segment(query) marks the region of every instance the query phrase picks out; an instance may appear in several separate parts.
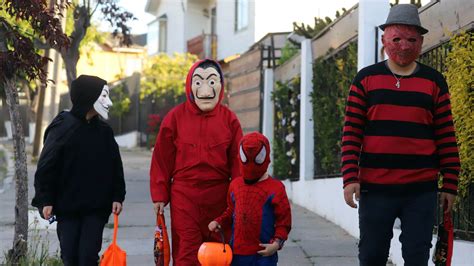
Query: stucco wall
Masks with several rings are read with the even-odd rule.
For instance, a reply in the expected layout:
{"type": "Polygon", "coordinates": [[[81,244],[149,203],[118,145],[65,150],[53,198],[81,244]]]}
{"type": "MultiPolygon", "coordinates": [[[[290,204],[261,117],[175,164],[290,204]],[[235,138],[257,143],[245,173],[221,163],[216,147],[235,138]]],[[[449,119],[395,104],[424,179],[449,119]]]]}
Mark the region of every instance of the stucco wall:
{"type": "MultiPolygon", "coordinates": [[[[167,19],[167,53],[171,55],[175,52],[182,53],[186,51],[186,42],[184,33],[185,23],[184,14],[186,6],[180,1],[170,0],[162,0],[155,15],[157,19],[166,13],[167,19]]],[[[150,25],[154,22],[152,22],[148,25],[150,25]]],[[[150,26],[149,29],[150,32],[150,26]]]]}
{"type": "Polygon", "coordinates": [[[184,31],[185,40],[186,42],[191,39],[203,33],[210,34],[211,28],[210,9],[205,2],[199,1],[188,1],[186,8],[185,24],[184,31]],[[204,9],[208,10],[207,17],[205,15],[204,9]]]}
{"type": "Polygon", "coordinates": [[[255,1],[249,1],[249,24],[247,28],[235,33],[234,25],[235,17],[235,1],[218,1],[216,5],[217,21],[217,25],[216,29],[217,35],[217,58],[222,59],[235,54],[241,54],[248,50],[249,47],[256,41],[254,38],[255,26],[254,22],[255,12],[255,1]]]}

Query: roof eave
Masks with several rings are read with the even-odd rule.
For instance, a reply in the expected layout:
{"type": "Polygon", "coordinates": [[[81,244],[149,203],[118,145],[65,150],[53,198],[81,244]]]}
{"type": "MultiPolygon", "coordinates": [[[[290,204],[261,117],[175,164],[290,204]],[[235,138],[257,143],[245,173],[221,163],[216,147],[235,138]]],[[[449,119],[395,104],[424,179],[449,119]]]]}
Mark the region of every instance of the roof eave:
{"type": "Polygon", "coordinates": [[[150,13],[148,14],[156,15],[158,8],[160,4],[161,0],[147,0],[145,8],[145,12],[150,13]]]}

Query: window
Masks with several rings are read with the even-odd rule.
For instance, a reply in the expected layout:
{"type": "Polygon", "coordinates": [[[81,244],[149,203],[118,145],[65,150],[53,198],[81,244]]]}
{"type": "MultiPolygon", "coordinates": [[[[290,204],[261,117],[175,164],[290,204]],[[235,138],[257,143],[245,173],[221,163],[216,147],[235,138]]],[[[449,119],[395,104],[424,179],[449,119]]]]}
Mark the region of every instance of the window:
{"type": "Polygon", "coordinates": [[[148,55],[152,55],[156,54],[160,52],[166,52],[167,48],[167,16],[165,15],[160,16],[160,17],[148,24],[147,42],[148,46],[148,55]]]}
{"type": "Polygon", "coordinates": [[[215,35],[216,33],[216,26],[217,22],[216,11],[216,7],[213,7],[211,10],[211,35],[215,35]]]}
{"type": "Polygon", "coordinates": [[[244,29],[248,26],[249,20],[249,0],[235,0],[235,27],[235,31],[239,31],[244,29]]]}
{"type": "Polygon", "coordinates": [[[166,52],[167,50],[167,17],[168,16],[164,15],[159,18],[159,42],[159,46],[158,48],[159,52],[166,52]]]}
{"type": "Polygon", "coordinates": [[[160,21],[156,20],[148,24],[147,42],[148,48],[148,54],[151,55],[158,53],[158,44],[159,34],[158,36],[159,28],[159,22],[160,21]]]}

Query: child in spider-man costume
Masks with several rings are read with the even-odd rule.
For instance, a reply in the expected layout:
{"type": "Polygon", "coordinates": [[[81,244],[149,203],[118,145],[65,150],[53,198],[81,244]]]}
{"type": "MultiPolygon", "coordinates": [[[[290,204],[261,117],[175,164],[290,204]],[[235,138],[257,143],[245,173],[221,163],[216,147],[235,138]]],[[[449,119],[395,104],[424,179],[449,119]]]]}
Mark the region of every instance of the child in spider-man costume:
{"type": "Polygon", "coordinates": [[[243,176],[232,181],[228,193],[227,202],[228,206],[225,212],[209,224],[209,231],[215,231],[232,227],[232,236],[230,243],[233,249],[233,255],[232,265],[277,265],[278,259],[277,250],[281,249],[291,229],[291,210],[283,183],[268,175],[267,170],[270,160],[270,147],[268,139],[262,134],[255,132],[242,137],[239,147],[239,154],[240,164],[243,176]]]}

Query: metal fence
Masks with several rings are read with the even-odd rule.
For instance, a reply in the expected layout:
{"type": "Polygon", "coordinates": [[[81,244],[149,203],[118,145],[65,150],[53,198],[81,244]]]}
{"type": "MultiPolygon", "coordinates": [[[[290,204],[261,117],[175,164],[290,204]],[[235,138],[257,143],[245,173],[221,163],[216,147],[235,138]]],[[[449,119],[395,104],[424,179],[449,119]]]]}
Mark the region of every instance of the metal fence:
{"type": "MultiPolygon", "coordinates": [[[[452,215],[453,215],[453,219],[454,235],[456,239],[458,239],[470,241],[474,241],[474,186],[471,185],[468,189],[468,194],[464,197],[459,199],[454,208],[452,215]]],[[[442,221],[442,213],[440,208],[438,205],[438,215],[437,220],[439,225],[439,221],[442,221]]]]}
{"type": "MultiPolygon", "coordinates": [[[[465,197],[459,199],[453,211],[453,218],[455,238],[470,241],[474,241],[474,186],[471,185],[468,189],[465,197]]],[[[448,55],[451,50],[451,46],[448,41],[443,43],[424,53],[420,56],[419,61],[437,70],[442,73],[446,71],[446,60],[448,55]]],[[[438,205],[438,212],[437,222],[442,221],[442,211],[438,205]]]]}
{"type": "Polygon", "coordinates": [[[446,66],[445,62],[451,48],[449,42],[445,42],[424,53],[420,56],[418,61],[431,67],[437,70],[442,73],[446,70],[446,66]]]}
{"type": "Polygon", "coordinates": [[[335,50],[330,51],[328,54],[315,60],[313,66],[313,83],[314,89],[311,95],[312,99],[313,111],[315,149],[314,150],[314,179],[339,177],[343,174],[340,173],[341,152],[340,143],[342,136],[345,104],[349,91],[350,84],[357,72],[357,39],[355,38],[335,50]]]}

